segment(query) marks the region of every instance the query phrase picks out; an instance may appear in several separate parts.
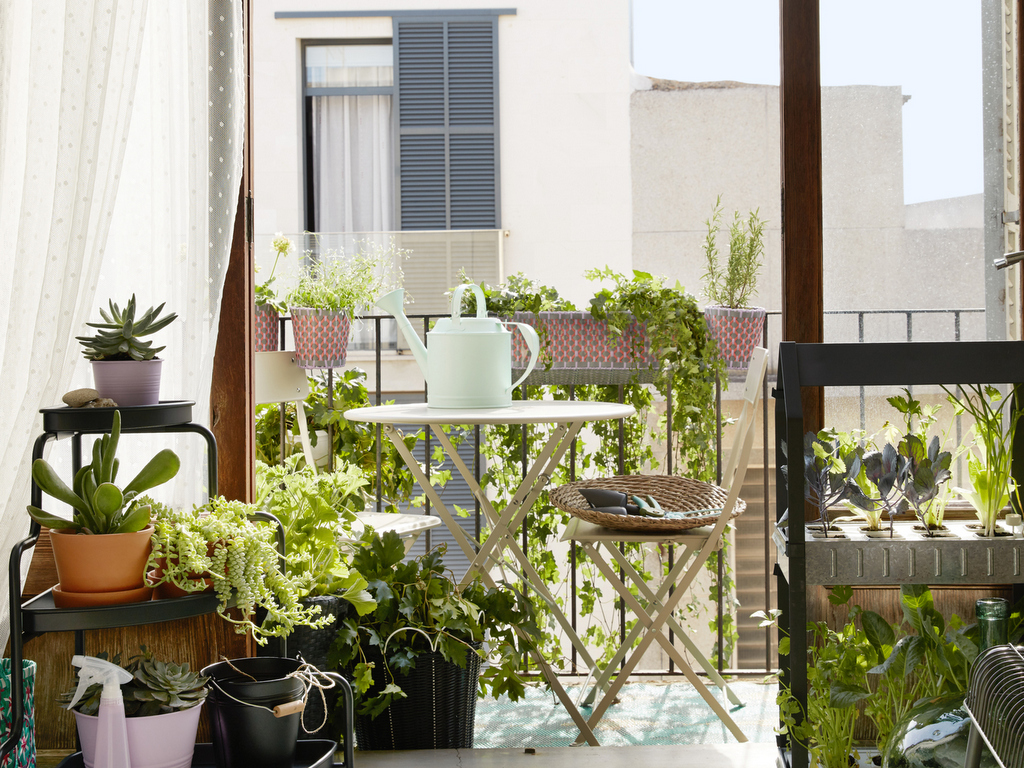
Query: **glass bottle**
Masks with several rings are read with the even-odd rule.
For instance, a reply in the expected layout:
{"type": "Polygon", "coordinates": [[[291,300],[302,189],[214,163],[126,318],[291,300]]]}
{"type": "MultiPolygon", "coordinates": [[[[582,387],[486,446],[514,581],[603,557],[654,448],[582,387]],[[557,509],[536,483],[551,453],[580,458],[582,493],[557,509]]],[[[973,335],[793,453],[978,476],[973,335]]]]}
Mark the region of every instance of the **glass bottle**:
{"type": "MultiPolygon", "coordinates": [[[[964,705],[965,692],[927,699],[916,706],[893,728],[883,759],[883,768],[963,768],[972,721],[964,705]]],[[[983,598],[976,601],[976,615],[979,632],[979,653],[993,646],[1008,643],[1009,603],[1001,598],[983,598]]],[[[998,764],[987,748],[983,748],[981,758],[981,768],[998,768],[998,764]]]]}

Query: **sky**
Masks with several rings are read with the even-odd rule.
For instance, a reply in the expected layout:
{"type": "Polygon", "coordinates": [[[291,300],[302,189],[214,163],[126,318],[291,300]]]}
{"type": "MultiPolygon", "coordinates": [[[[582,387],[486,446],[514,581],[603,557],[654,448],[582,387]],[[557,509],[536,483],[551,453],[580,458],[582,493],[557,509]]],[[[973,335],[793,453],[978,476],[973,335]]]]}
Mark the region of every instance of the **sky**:
{"type": "MultiPolygon", "coordinates": [[[[821,0],[821,85],[899,85],[911,99],[903,107],[904,181],[905,204],[981,193],[983,188],[981,46],[981,0],[821,0]]],[[[633,0],[633,66],[640,75],[684,81],[732,80],[760,84],[779,84],[779,0],[633,0]]]]}

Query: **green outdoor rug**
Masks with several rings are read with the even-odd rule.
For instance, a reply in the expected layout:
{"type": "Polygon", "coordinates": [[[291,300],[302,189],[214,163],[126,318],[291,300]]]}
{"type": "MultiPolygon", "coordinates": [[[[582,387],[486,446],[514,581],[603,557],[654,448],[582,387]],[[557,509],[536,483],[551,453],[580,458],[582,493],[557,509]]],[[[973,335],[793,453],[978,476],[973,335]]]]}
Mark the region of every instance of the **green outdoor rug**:
{"type": "MultiPolygon", "coordinates": [[[[695,690],[687,682],[629,682],[620,693],[618,702],[609,708],[595,732],[600,744],[610,746],[708,744],[737,743],[735,739],[695,690]]],[[[579,734],[570,717],[551,692],[540,686],[528,686],[526,698],[513,703],[507,699],[478,699],[474,735],[474,748],[556,747],[569,746],[579,734]]],[[[734,691],[744,703],[743,707],[728,707],[731,716],[751,742],[772,743],[775,739],[774,729],[778,723],[777,685],[746,681],[730,683],[734,691]]],[[[567,686],[568,694],[576,701],[580,691],[579,686],[567,686]]],[[[720,702],[727,702],[726,697],[712,688],[720,702]]],[[[582,714],[588,718],[592,710],[583,708],[582,714]]]]}

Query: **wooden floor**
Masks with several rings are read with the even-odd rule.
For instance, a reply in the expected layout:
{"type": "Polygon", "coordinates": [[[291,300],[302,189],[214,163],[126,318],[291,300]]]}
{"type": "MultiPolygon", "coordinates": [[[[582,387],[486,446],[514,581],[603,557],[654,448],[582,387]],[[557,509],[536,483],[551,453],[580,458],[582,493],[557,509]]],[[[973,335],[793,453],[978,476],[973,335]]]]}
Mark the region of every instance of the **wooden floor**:
{"type": "MultiPolygon", "coordinates": [[[[532,754],[519,749],[426,750],[387,752],[356,752],[355,762],[359,768],[636,768],[639,764],[645,768],[775,768],[778,753],[774,744],[745,744],[723,745],[608,747],[537,748],[532,754]]],[[[67,751],[40,751],[37,757],[37,768],[55,768],[67,751]]]]}

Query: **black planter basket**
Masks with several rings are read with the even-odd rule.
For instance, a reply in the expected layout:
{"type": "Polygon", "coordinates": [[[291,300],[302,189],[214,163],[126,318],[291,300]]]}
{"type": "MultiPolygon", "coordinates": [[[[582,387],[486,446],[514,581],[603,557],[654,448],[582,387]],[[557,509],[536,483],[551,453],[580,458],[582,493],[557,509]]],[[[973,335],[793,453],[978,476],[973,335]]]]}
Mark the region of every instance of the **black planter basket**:
{"type": "MultiPolygon", "coordinates": [[[[415,668],[406,675],[396,672],[396,681],[406,694],[407,698],[397,699],[374,720],[368,715],[356,715],[355,723],[356,745],[361,750],[394,750],[472,748],[477,694],[481,661],[475,652],[467,652],[467,665],[465,669],[445,660],[439,652],[429,652],[417,656],[415,668]]],[[[384,687],[388,678],[381,652],[375,647],[367,649],[367,662],[375,662],[375,683],[368,695],[374,695],[384,687]]],[[[473,647],[478,650],[481,644],[474,642],[473,647]]]]}

